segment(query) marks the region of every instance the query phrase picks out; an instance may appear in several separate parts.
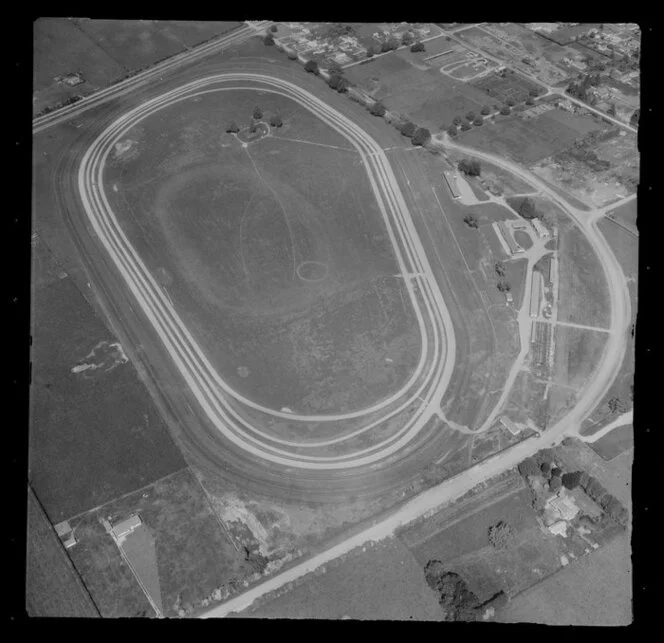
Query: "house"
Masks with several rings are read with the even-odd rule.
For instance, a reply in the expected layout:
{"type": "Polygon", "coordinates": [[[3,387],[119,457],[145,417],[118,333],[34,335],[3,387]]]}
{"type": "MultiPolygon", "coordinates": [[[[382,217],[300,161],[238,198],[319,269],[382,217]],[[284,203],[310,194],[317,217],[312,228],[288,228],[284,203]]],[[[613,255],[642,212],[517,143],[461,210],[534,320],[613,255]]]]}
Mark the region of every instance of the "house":
{"type": "Polygon", "coordinates": [[[549,526],[549,530],[552,534],[561,536],[566,537],[567,535],[567,524],[564,520],[560,520],[549,526]]]}
{"type": "Polygon", "coordinates": [[[113,535],[116,539],[120,540],[124,538],[132,532],[142,524],[139,514],[134,514],[127,519],[119,523],[112,528],[113,535]]]}
{"type": "Polygon", "coordinates": [[[573,497],[566,495],[558,495],[549,499],[548,503],[557,513],[563,520],[568,521],[572,520],[576,516],[579,511],[579,509],[574,502],[573,497]]]}

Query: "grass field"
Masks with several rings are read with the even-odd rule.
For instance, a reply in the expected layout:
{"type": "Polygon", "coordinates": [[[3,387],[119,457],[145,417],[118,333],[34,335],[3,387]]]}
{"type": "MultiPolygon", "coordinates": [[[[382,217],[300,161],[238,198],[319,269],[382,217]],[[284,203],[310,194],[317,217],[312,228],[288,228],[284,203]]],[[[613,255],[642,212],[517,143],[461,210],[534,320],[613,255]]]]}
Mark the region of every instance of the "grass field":
{"type": "Polygon", "coordinates": [[[600,549],[574,562],[562,570],[514,598],[498,616],[497,621],[507,623],[536,623],[552,625],[609,626],[628,625],[631,621],[631,551],[629,536],[625,533],[600,549]]]}
{"type": "MultiPolygon", "coordinates": [[[[639,242],[638,237],[615,224],[612,220],[607,218],[599,221],[598,226],[604,236],[611,247],[619,262],[628,281],[636,282],[638,277],[638,254],[639,242]]],[[[632,312],[636,313],[635,302],[631,302],[634,309],[632,312]]]]}
{"type": "Polygon", "coordinates": [[[100,517],[106,517],[113,525],[137,512],[154,542],[164,616],[177,616],[177,605],[193,610],[200,609],[200,602],[214,591],[232,578],[248,575],[244,562],[244,555],[237,552],[213,511],[204,492],[189,468],[158,481],[148,488],[113,501],[71,523],[80,542],[73,551],[75,563],[89,587],[103,616],[131,616],[145,608],[146,599],[130,572],[122,560],[116,546],[99,522],[100,517]]]}
{"type": "Polygon", "coordinates": [[[106,182],[119,190],[110,194],[123,225],[151,270],[161,278],[180,313],[226,379],[238,391],[272,407],[315,412],[358,408],[386,396],[402,385],[419,359],[419,334],[402,280],[393,277],[399,270],[386,227],[357,152],[350,150],[349,142],[286,98],[258,92],[238,91],[209,94],[163,110],[126,134],[139,152],[125,162],[120,159],[107,171],[106,182]],[[223,130],[229,121],[246,122],[257,104],[267,113],[281,113],[287,125],[245,148],[223,130]]]}
{"type": "Polygon", "coordinates": [[[109,85],[121,78],[131,71],[142,69],[193,46],[239,27],[241,22],[202,22],[141,20],[107,20],[40,18],[34,24],[34,88],[35,92],[33,108],[37,113],[44,107],[77,94],[85,95],[109,85]],[[86,82],[74,87],[58,84],[53,77],[70,73],[80,73],[86,82]]]}
{"type": "Polygon", "coordinates": [[[59,538],[45,514],[31,488],[28,488],[27,507],[26,568],[26,611],[30,617],[67,617],[90,618],[99,617],[99,613],[71,562],[59,538]]]}
{"type": "Polygon", "coordinates": [[[520,490],[486,506],[437,533],[425,541],[410,547],[416,559],[424,566],[430,559],[452,560],[480,549],[488,545],[488,528],[501,520],[508,522],[516,532],[528,529],[536,525],[535,516],[530,506],[529,493],[524,490],[520,490]]]}
{"type": "Polygon", "coordinates": [[[127,362],[116,341],[90,307],[69,277],[36,290],[33,296],[32,344],[32,371],[29,469],[31,481],[51,520],[56,523],[145,485],[184,466],[184,461],[147,391],[139,381],[133,366],[127,362]]]}
{"type": "Polygon", "coordinates": [[[565,229],[559,228],[559,287],[558,320],[603,328],[608,328],[610,306],[608,288],[601,265],[594,251],[585,237],[576,226],[568,225],[565,229]]]}
{"type": "Polygon", "coordinates": [[[566,112],[562,110],[553,109],[526,120],[518,115],[504,116],[497,116],[495,120],[485,121],[484,125],[459,134],[458,139],[463,144],[509,158],[519,163],[530,165],[561,151],[572,145],[577,138],[586,132],[601,129],[593,120],[566,112]]]}
{"type": "Polygon", "coordinates": [[[289,591],[268,602],[263,601],[255,608],[246,610],[238,615],[245,618],[287,618],[377,620],[410,620],[423,621],[440,620],[443,615],[435,595],[426,584],[423,569],[397,538],[366,546],[365,551],[359,548],[343,557],[325,565],[323,573],[309,575],[289,591]]]}
{"type": "Polygon", "coordinates": [[[614,429],[599,439],[589,445],[597,454],[605,460],[611,460],[621,454],[633,447],[634,441],[633,428],[632,424],[627,424],[614,429]]]}
{"type": "Polygon", "coordinates": [[[349,69],[346,74],[349,79],[382,101],[390,111],[404,114],[419,126],[426,127],[433,131],[441,130],[441,125],[449,126],[455,116],[463,116],[472,109],[477,114],[486,101],[485,95],[462,81],[456,81],[440,73],[437,69],[437,59],[431,61],[436,67],[424,70],[420,68],[424,63],[408,60],[410,53],[402,55],[396,54],[382,57],[367,65],[358,65],[349,69]]]}
{"type": "Polygon", "coordinates": [[[608,337],[607,333],[572,327],[557,325],[555,331],[555,381],[559,384],[573,387],[579,390],[583,387],[596,367],[601,356],[608,337]]]}

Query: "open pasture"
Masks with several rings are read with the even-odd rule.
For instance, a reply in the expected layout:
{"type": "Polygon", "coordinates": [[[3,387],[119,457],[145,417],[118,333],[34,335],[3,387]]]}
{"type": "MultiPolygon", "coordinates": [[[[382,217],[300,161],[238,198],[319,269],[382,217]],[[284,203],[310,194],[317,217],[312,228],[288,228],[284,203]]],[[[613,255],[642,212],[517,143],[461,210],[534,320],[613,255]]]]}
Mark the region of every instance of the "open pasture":
{"type": "Polygon", "coordinates": [[[417,67],[407,59],[398,55],[390,55],[382,57],[367,65],[360,65],[350,68],[346,74],[349,79],[384,103],[390,111],[404,114],[416,124],[437,132],[442,124],[449,126],[455,116],[463,116],[472,109],[477,114],[486,101],[482,92],[461,81],[456,81],[438,72],[438,59],[434,59],[435,68],[423,70],[417,67]]]}
{"type": "Polygon", "coordinates": [[[107,192],[120,221],[151,271],[158,276],[187,324],[226,381],[245,395],[272,407],[306,411],[347,410],[368,405],[401,387],[419,358],[419,333],[408,298],[385,223],[358,153],[347,140],[288,99],[261,91],[233,90],[205,94],[163,109],[128,131],[124,140],[133,142],[126,157],[117,156],[106,169],[107,192]],[[286,124],[273,134],[244,146],[225,130],[229,122],[247,122],[257,105],[266,116],[279,112],[286,124]]]}

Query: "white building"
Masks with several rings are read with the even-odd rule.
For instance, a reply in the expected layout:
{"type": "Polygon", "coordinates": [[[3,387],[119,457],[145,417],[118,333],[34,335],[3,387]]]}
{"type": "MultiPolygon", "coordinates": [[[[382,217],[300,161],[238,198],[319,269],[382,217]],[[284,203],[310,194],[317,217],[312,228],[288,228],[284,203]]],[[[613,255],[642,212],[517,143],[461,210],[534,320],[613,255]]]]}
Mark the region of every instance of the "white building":
{"type": "Polygon", "coordinates": [[[119,523],[112,528],[113,534],[116,539],[121,540],[131,533],[142,524],[139,514],[131,515],[128,519],[119,523]]]}
{"type": "Polygon", "coordinates": [[[531,223],[537,234],[540,238],[547,238],[551,236],[547,228],[536,218],[530,220],[531,223]]]}

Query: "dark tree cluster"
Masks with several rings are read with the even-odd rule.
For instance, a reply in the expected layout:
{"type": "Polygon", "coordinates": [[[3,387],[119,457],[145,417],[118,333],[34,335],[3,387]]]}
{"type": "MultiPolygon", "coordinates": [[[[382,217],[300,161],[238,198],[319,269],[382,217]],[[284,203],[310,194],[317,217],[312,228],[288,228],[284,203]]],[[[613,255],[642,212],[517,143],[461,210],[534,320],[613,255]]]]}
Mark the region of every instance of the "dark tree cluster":
{"type": "Polygon", "coordinates": [[[511,290],[511,285],[509,281],[505,280],[500,280],[497,284],[497,289],[501,292],[510,292],[511,290]]]}
{"type": "Polygon", "coordinates": [[[383,104],[379,102],[375,102],[369,109],[370,113],[375,116],[380,117],[384,116],[386,112],[386,109],[383,104]]]}
{"type": "Polygon", "coordinates": [[[282,127],[283,123],[283,120],[281,116],[277,114],[275,114],[270,117],[270,121],[269,122],[270,126],[278,128],[282,127]]]}
{"type": "Polygon", "coordinates": [[[427,128],[418,127],[415,132],[412,138],[412,143],[415,145],[422,146],[429,142],[431,138],[430,132],[427,128]]]}
{"type": "Polygon", "coordinates": [[[310,60],[305,63],[304,68],[306,72],[312,73],[316,75],[319,75],[320,71],[317,63],[313,60],[310,60]]]}
{"type": "Polygon", "coordinates": [[[425,47],[424,43],[420,42],[416,42],[410,47],[410,51],[414,53],[420,52],[424,52],[425,51],[425,47]]]}
{"type": "Polygon", "coordinates": [[[629,407],[628,403],[623,400],[619,397],[613,397],[608,400],[607,404],[612,415],[620,413],[624,413],[628,411],[629,407]]]}
{"type": "Polygon", "coordinates": [[[513,543],[514,535],[512,527],[506,521],[499,521],[498,523],[489,527],[488,534],[489,543],[496,549],[505,549],[513,543]]]}
{"type": "Polygon", "coordinates": [[[462,159],[458,164],[458,169],[466,175],[473,177],[480,176],[481,172],[481,164],[478,160],[472,159],[462,159]]]}
{"type": "Polygon", "coordinates": [[[522,217],[526,219],[532,219],[538,217],[539,215],[534,202],[530,197],[519,197],[515,198],[507,199],[509,205],[522,217]]]}
{"type": "Polygon", "coordinates": [[[226,132],[229,133],[237,133],[240,131],[240,127],[234,122],[230,122],[226,128],[226,132]]]}
{"type": "Polygon", "coordinates": [[[332,74],[328,80],[327,83],[330,87],[340,93],[344,93],[347,92],[349,84],[348,80],[344,77],[338,74],[332,74]]]}
{"type": "Polygon", "coordinates": [[[525,478],[532,476],[538,476],[540,473],[540,469],[537,463],[533,458],[530,457],[523,460],[518,466],[518,470],[521,475],[525,478]]]}
{"type": "Polygon", "coordinates": [[[463,220],[466,225],[471,228],[478,228],[479,224],[477,218],[472,214],[468,214],[464,216],[463,220]]]}
{"type": "Polygon", "coordinates": [[[425,577],[428,584],[439,596],[439,602],[445,613],[444,620],[449,621],[476,621],[480,615],[478,608],[481,607],[478,597],[469,589],[467,584],[459,574],[445,570],[441,561],[431,559],[425,567],[425,577]]]}
{"type": "Polygon", "coordinates": [[[267,33],[263,39],[263,43],[268,46],[272,46],[275,44],[274,39],[274,37],[272,33],[267,33]]]}

